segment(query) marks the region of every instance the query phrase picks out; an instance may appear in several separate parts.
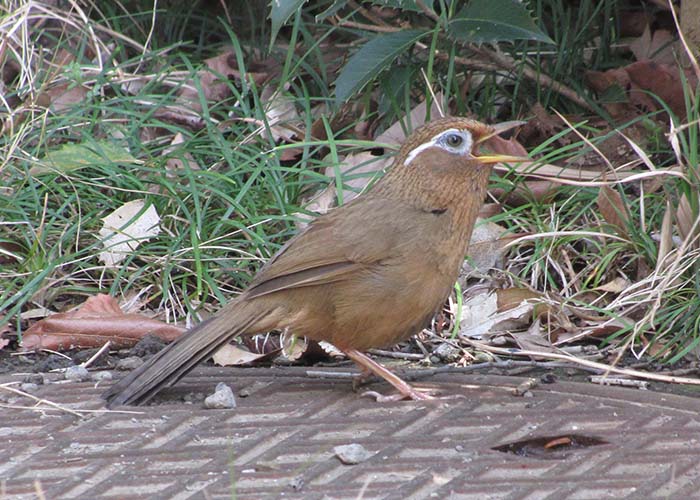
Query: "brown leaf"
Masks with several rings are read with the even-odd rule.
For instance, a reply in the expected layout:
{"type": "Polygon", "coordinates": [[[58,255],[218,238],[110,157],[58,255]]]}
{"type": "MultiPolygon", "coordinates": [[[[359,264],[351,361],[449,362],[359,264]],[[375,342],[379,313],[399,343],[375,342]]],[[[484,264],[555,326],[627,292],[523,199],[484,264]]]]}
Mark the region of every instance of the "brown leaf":
{"type": "Polygon", "coordinates": [[[628,234],[627,229],[630,223],[627,208],[628,204],[625,198],[617,191],[608,186],[602,186],[599,191],[597,202],[601,214],[607,223],[615,227],[618,233],[624,236],[628,234]]]}
{"type": "Polygon", "coordinates": [[[656,264],[656,272],[661,271],[664,266],[668,264],[665,263],[665,258],[671,250],[673,246],[672,223],[672,218],[673,216],[670,204],[668,201],[662,222],[660,234],[659,248],[658,248],[656,264]]]}
{"type": "Polygon", "coordinates": [[[525,289],[508,289],[510,291],[498,290],[494,293],[484,293],[471,297],[464,302],[460,322],[460,336],[472,338],[479,338],[488,333],[507,331],[530,324],[535,305],[529,299],[536,294],[525,289]]]}
{"type": "Polygon", "coordinates": [[[618,294],[627,289],[633,284],[630,281],[620,276],[594,289],[600,291],[614,293],[618,294]]]}
{"type": "MultiPolygon", "coordinates": [[[[642,61],[631,64],[625,68],[633,85],[630,95],[633,103],[643,103],[651,110],[661,109],[661,105],[647,95],[649,91],[658,97],[668,105],[675,114],[683,120],[686,118],[686,110],[683,86],[680,75],[681,70],[678,66],[647,61],[642,61]],[[634,92],[635,86],[642,91],[634,92]],[[651,101],[651,105],[645,104],[651,101]]],[[[693,73],[686,72],[690,88],[695,88],[696,80],[693,73]]]]}
{"type": "MultiPolygon", "coordinates": [[[[220,101],[230,96],[231,92],[229,84],[225,79],[229,80],[234,78],[240,80],[242,75],[238,69],[237,59],[234,50],[226,50],[221,53],[204,61],[206,68],[198,72],[199,84],[206,100],[211,101],[220,101]]],[[[178,101],[188,104],[191,109],[201,111],[201,105],[199,99],[199,89],[191,82],[190,84],[181,88],[178,93],[178,101]]],[[[273,68],[273,62],[268,65],[264,63],[249,64],[245,75],[259,85],[269,79],[270,74],[267,70],[273,68]]]]}
{"type": "MultiPolygon", "coordinates": [[[[684,193],[679,202],[676,212],[676,218],[679,235],[684,239],[688,238],[693,228],[696,218],[693,214],[692,208],[690,202],[684,193]]],[[[700,242],[695,241],[694,249],[700,247],[700,242]]]]}
{"type": "Polygon", "coordinates": [[[610,319],[602,318],[598,321],[585,320],[583,325],[578,332],[566,332],[559,335],[557,339],[557,345],[565,344],[574,341],[578,341],[588,337],[603,338],[627,328],[631,325],[635,323],[632,319],[622,316],[618,318],[610,319]]]}
{"type": "Polygon", "coordinates": [[[91,297],[78,309],[72,312],[55,314],[32,325],[23,336],[21,347],[28,349],[36,349],[40,348],[58,350],[64,349],[99,347],[110,340],[114,348],[124,348],[132,346],[148,333],[153,334],[166,341],[171,341],[180,336],[185,329],[158,321],[139,314],[127,314],[123,313],[116,300],[108,295],[100,294],[91,297]]]}
{"type": "Polygon", "coordinates": [[[630,49],[633,53],[638,61],[651,60],[658,63],[671,64],[675,63],[675,47],[674,45],[675,37],[670,31],[663,29],[654,30],[653,36],[648,25],[640,37],[630,43],[630,49]]]}
{"type": "Polygon", "coordinates": [[[37,103],[51,109],[54,113],[59,113],[68,109],[75,105],[84,101],[88,93],[88,89],[81,85],[77,85],[73,83],[63,83],[53,87],[37,97],[37,103]]]}
{"type": "Polygon", "coordinates": [[[497,135],[495,135],[485,140],[481,145],[486,147],[490,151],[497,154],[510,155],[514,156],[527,157],[528,153],[524,146],[521,145],[515,138],[505,139],[497,135]]]}
{"type": "MultiPolygon", "coordinates": [[[[510,332],[511,336],[522,350],[544,352],[542,353],[553,352],[559,352],[559,350],[554,347],[548,338],[541,325],[540,319],[536,318],[534,322],[530,326],[527,331],[510,332]]],[[[530,356],[534,359],[538,359],[541,357],[535,356],[530,356]]]]}
{"type": "MultiPolygon", "coordinates": [[[[682,119],[686,118],[684,91],[680,74],[681,69],[675,64],[658,63],[654,61],[645,60],[633,63],[623,68],[617,68],[602,72],[589,71],[585,74],[588,85],[600,94],[616,85],[625,91],[629,102],[605,103],[605,107],[614,117],[619,119],[623,118],[630,119],[644,113],[661,109],[662,105],[648,94],[651,93],[657,96],[668,105],[671,110],[682,119]]],[[[696,79],[694,73],[686,70],[685,76],[691,89],[696,87],[696,79]]]]}
{"type": "Polygon", "coordinates": [[[498,311],[501,312],[514,308],[524,301],[537,300],[541,299],[542,295],[540,293],[524,288],[511,287],[511,288],[497,290],[496,294],[497,298],[498,311]]]}
{"type": "Polygon", "coordinates": [[[374,178],[376,174],[389,166],[393,160],[392,158],[380,157],[375,156],[369,151],[353,153],[346,156],[337,167],[326,167],[325,175],[331,178],[335,177],[336,172],[340,172],[343,179],[343,184],[348,188],[343,190],[343,202],[346,203],[356,197],[363,190],[370,180],[374,178]]]}
{"type": "MultiPolygon", "coordinates": [[[[406,137],[405,127],[408,123],[414,130],[425,123],[427,118],[427,102],[424,100],[413,108],[408,116],[402,120],[397,121],[376,138],[376,141],[383,144],[398,145],[403,143],[406,137]]],[[[440,116],[438,108],[436,105],[436,100],[440,103],[444,100],[442,93],[436,93],[436,99],[431,101],[431,108],[430,115],[433,120],[440,116]]]]}
{"type": "Polygon", "coordinates": [[[477,223],[472,234],[468,250],[468,255],[469,259],[463,265],[462,272],[468,274],[476,272],[485,273],[494,268],[502,268],[502,257],[504,252],[504,248],[510,241],[522,235],[514,234],[506,234],[507,229],[504,227],[492,222],[477,219],[477,223]]]}

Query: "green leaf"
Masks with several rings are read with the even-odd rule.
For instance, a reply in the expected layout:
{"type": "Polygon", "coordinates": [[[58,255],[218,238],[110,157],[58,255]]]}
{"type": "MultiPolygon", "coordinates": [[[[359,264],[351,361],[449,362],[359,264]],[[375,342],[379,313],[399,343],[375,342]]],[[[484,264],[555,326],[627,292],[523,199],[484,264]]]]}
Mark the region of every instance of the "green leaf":
{"type": "Polygon", "coordinates": [[[493,43],[503,41],[511,41],[519,39],[535,40],[547,43],[554,43],[548,36],[537,27],[531,15],[524,5],[516,0],[473,0],[468,4],[448,23],[448,33],[455,39],[476,43],[493,43]]]}
{"type": "Polygon", "coordinates": [[[141,163],[125,149],[107,141],[87,143],[69,143],[56,150],[50,151],[36,164],[30,170],[31,175],[39,175],[58,172],[67,172],[91,166],[117,163],[122,164],[130,164],[141,163]]]}
{"type": "Polygon", "coordinates": [[[341,104],[375,77],[380,72],[392,63],[398,56],[404,52],[428,32],[420,30],[406,30],[375,37],[364,45],[352,56],[344,67],[335,82],[336,103],[341,104]]]}
{"type": "Polygon", "coordinates": [[[271,11],[270,15],[271,23],[271,37],[270,46],[271,48],[280,29],[288,20],[307,0],[271,0],[271,11]]]}

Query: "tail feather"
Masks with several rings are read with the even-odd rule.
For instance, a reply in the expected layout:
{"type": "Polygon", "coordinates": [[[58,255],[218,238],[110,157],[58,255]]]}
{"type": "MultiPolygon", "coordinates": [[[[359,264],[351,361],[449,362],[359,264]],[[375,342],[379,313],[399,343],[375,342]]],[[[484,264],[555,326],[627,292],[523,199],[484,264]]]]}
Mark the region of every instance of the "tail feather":
{"type": "Polygon", "coordinates": [[[199,363],[209,358],[222,346],[237,336],[248,333],[254,333],[255,324],[270,312],[256,307],[246,307],[246,303],[232,304],[209,320],[198,325],[164,348],[142,366],[133,371],[109,388],[102,396],[106,401],[109,408],[120,405],[139,404],[147,402],[163,388],[172,386],[199,363]]]}

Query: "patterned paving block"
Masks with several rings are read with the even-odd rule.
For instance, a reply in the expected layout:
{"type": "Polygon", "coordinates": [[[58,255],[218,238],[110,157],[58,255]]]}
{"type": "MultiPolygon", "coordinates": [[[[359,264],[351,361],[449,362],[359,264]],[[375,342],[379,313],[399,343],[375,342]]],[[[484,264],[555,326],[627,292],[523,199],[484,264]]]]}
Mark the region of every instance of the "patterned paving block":
{"type": "MultiPolygon", "coordinates": [[[[433,401],[380,404],[352,392],[348,383],[307,377],[304,368],[204,368],[199,369],[149,407],[105,413],[99,395],[104,390],[89,383],[52,384],[42,387],[37,395],[74,410],[94,410],[85,418],[50,409],[35,410],[3,409],[0,441],[0,498],[105,499],[169,498],[255,499],[270,498],[315,499],[539,499],[693,498],[700,489],[700,400],[645,391],[562,382],[535,387],[531,397],[515,397],[512,390],[523,378],[491,376],[443,375],[420,383],[460,397],[433,401]],[[547,459],[496,452],[493,447],[530,438],[572,434],[598,437],[608,444],[569,451],[565,458],[547,459]],[[231,410],[206,410],[178,399],[189,391],[209,393],[220,380],[249,396],[237,398],[238,406],[231,410]],[[335,446],[357,442],[373,455],[357,465],[343,465],[333,452],[335,446]]],[[[33,404],[18,400],[14,404],[33,404]]]]}

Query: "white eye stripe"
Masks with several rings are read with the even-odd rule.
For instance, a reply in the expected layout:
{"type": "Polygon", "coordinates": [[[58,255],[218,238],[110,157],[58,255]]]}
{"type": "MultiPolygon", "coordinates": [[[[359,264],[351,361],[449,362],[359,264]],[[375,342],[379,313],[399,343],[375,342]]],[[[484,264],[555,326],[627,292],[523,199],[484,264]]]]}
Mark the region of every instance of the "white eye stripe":
{"type": "Polygon", "coordinates": [[[407,156],[404,162],[404,166],[408,166],[416,157],[419,154],[423,151],[429,148],[434,146],[436,143],[434,138],[429,141],[413,149],[407,156]]]}
{"type": "Polygon", "coordinates": [[[470,154],[473,141],[471,135],[467,130],[449,129],[439,133],[426,142],[410,151],[403,164],[407,166],[422,152],[428,148],[435,146],[440,147],[445,150],[455,154],[470,154]],[[463,139],[463,143],[459,146],[455,148],[446,143],[446,138],[452,134],[455,134],[463,139]]]}

